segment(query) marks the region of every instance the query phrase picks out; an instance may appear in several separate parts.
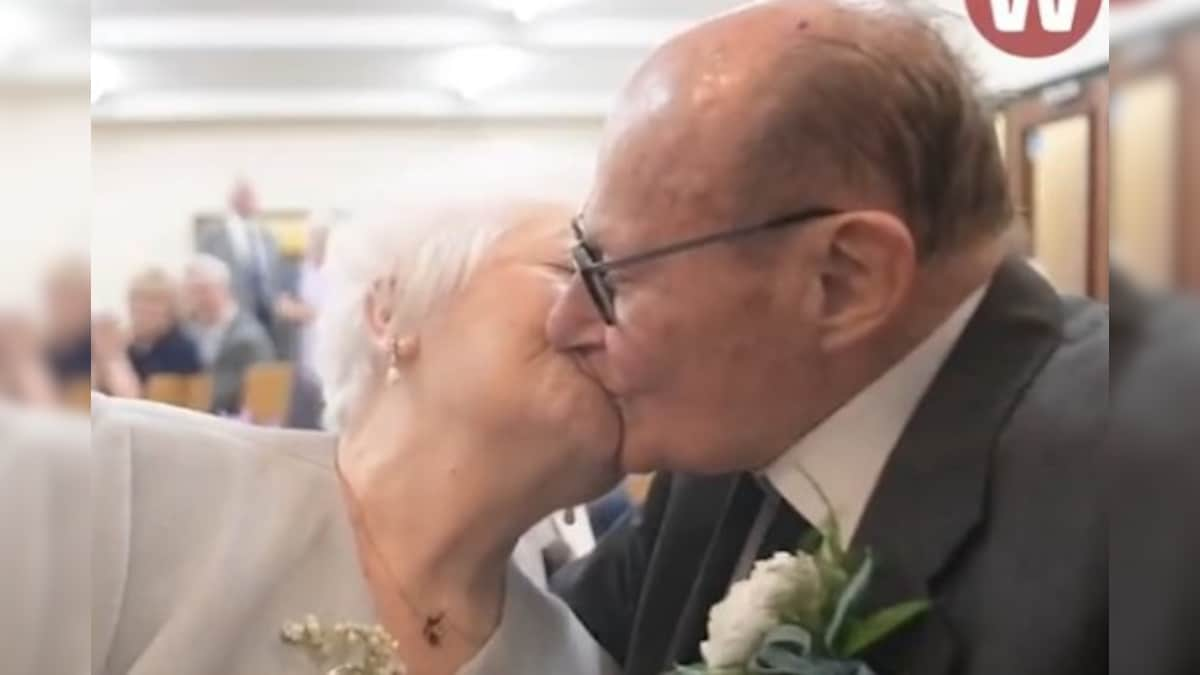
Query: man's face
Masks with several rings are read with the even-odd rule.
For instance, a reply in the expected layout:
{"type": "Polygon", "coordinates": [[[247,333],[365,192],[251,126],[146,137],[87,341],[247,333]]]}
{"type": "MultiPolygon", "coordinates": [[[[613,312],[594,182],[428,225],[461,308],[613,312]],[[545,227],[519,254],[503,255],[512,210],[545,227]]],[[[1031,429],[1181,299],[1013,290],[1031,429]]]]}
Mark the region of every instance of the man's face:
{"type": "MultiPolygon", "coordinates": [[[[605,325],[577,277],[554,306],[546,328],[555,347],[574,354],[619,401],[626,425],[623,462],[627,471],[671,469],[709,473],[756,468],[768,462],[802,433],[804,401],[821,384],[819,351],[813,321],[816,280],[796,246],[802,227],[688,251],[614,272],[609,279],[615,295],[616,325],[605,325]]],[[[754,216],[740,215],[728,187],[734,184],[736,163],[704,125],[645,123],[625,124],[619,121],[611,127],[592,194],[581,216],[588,238],[609,261],[692,237],[754,224],[740,221],[754,216]]]]}
{"type": "Polygon", "coordinates": [[[230,199],[232,210],[242,218],[249,218],[255,215],[257,211],[257,197],[252,187],[247,184],[238,184],[234,189],[231,195],[230,199]]]}
{"type": "Polygon", "coordinates": [[[189,274],[185,282],[185,287],[189,309],[194,319],[201,324],[208,325],[217,323],[221,318],[229,301],[229,291],[223,284],[196,274],[189,274]]]}

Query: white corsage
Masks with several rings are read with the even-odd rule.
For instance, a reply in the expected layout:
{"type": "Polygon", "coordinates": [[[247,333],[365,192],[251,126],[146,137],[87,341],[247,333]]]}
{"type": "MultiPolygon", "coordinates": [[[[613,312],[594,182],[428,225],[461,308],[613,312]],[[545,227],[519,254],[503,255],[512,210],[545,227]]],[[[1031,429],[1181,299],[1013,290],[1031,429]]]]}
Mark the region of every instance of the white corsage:
{"type": "MultiPolygon", "coordinates": [[[[843,549],[832,507],[826,527],[817,529],[822,541],[817,553],[777,553],[769,559],[758,561],[749,577],[732,585],[726,597],[711,608],[708,620],[708,639],[699,646],[704,663],[677,667],[672,675],[874,675],[869,666],[859,659],[865,650],[927,610],[928,602],[916,599],[862,617],[861,605],[876,566],[870,550],[860,553],[843,549]]],[[[813,484],[828,506],[828,500],[813,480],[813,484]]]]}

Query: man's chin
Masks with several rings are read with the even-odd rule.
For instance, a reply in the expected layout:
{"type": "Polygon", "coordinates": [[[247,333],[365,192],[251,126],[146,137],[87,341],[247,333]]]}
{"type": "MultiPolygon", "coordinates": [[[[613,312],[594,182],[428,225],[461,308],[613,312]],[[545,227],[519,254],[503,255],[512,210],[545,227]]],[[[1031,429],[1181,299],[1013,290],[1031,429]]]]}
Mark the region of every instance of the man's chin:
{"type": "Polygon", "coordinates": [[[622,471],[627,474],[645,474],[668,469],[663,462],[660,454],[652,451],[646,447],[628,443],[624,443],[620,449],[619,456],[619,463],[622,471]]]}

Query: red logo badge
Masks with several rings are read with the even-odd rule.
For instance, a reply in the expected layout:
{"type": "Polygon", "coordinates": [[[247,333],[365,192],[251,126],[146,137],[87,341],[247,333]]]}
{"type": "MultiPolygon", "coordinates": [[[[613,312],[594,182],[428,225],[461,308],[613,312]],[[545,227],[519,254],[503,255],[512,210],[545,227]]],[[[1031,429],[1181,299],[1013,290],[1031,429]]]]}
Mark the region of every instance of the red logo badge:
{"type": "Polygon", "coordinates": [[[972,22],[983,37],[1000,50],[1016,56],[1029,58],[1053,56],[1067,50],[1082,40],[1095,24],[1104,0],[966,0],[967,11],[972,22]]]}

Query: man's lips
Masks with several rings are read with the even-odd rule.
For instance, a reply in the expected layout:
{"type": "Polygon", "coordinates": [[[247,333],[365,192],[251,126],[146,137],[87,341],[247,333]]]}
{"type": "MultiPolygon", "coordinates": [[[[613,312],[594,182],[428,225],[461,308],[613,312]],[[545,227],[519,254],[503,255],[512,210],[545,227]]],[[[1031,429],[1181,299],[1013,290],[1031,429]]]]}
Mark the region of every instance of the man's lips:
{"type": "Polygon", "coordinates": [[[592,381],[605,395],[605,399],[609,402],[618,425],[618,434],[613,453],[614,461],[619,461],[624,448],[627,424],[622,409],[621,399],[606,386],[598,374],[592,368],[585,358],[578,355],[572,355],[571,359],[579,372],[586,378],[592,381]]]}

